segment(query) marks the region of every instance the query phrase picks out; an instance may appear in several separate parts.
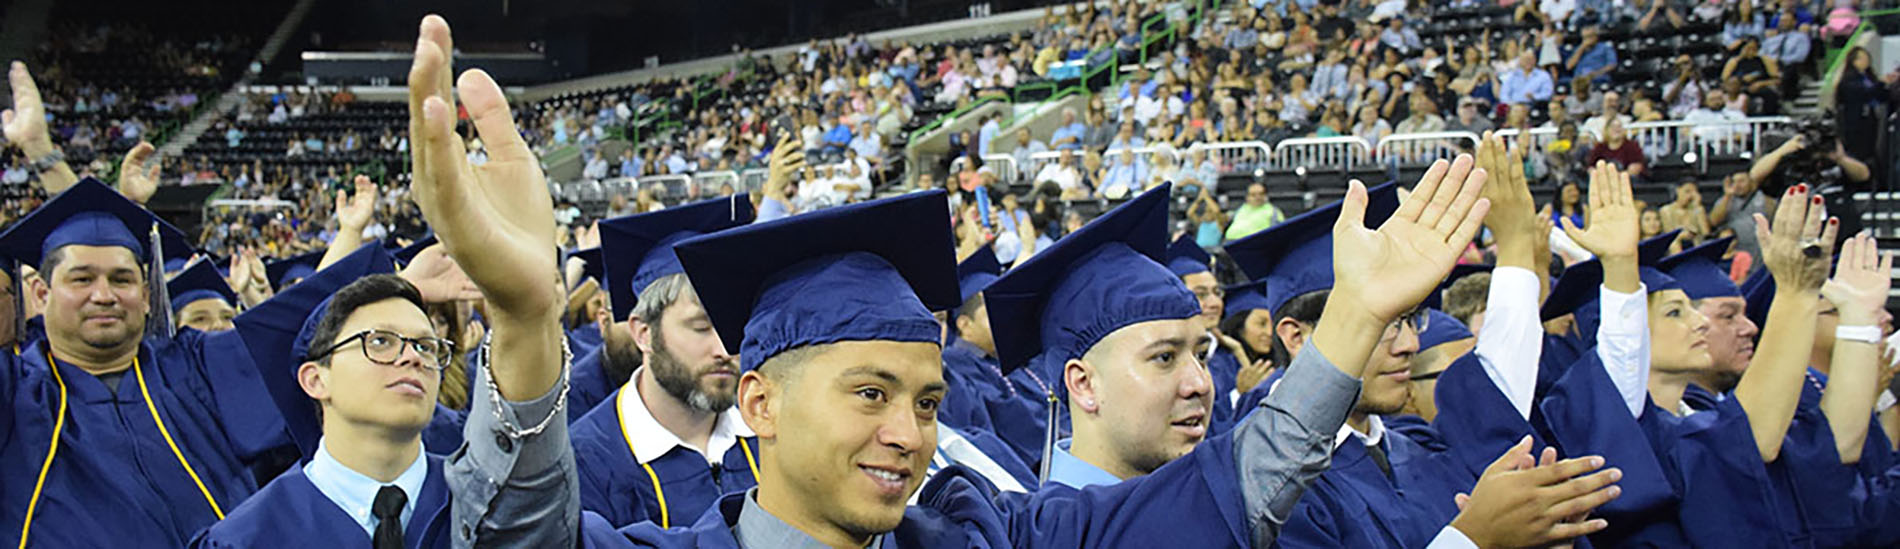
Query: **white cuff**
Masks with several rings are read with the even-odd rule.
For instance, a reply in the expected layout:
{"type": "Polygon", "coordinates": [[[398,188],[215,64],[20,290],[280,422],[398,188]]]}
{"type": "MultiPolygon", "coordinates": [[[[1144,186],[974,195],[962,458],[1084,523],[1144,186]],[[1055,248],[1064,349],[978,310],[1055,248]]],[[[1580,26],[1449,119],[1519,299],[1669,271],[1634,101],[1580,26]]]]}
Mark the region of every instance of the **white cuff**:
{"type": "Polygon", "coordinates": [[[1447,525],[1428,543],[1427,549],[1479,549],[1477,545],[1465,535],[1454,527],[1447,525]]]}

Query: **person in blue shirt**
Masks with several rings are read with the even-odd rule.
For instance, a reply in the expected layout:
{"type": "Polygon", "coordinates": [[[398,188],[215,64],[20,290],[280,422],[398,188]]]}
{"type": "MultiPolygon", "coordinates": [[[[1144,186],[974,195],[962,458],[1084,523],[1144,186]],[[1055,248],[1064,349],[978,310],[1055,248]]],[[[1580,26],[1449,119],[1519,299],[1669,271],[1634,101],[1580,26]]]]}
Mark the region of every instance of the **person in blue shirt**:
{"type": "Polygon", "coordinates": [[[237,311],[238,297],[210,260],[201,259],[191,263],[167,283],[170,304],[175,326],[207,332],[230,330],[237,311]]]}
{"type": "Polygon", "coordinates": [[[1072,108],[1064,108],[1062,122],[1054,131],[1050,140],[1050,145],[1058,150],[1081,150],[1087,131],[1087,127],[1077,121],[1076,111],[1072,108]]]}
{"type": "Polygon", "coordinates": [[[832,118],[830,128],[824,133],[824,152],[828,155],[841,155],[846,147],[848,147],[853,137],[851,127],[843,122],[842,118],[832,118]]]}
{"type": "Polygon", "coordinates": [[[1500,102],[1513,105],[1547,102],[1554,92],[1553,82],[1549,73],[1536,66],[1535,52],[1526,51],[1519,57],[1517,66],[1511,70],[1495,76],[1497,95],[1500,102]]]}
{"type": "Polygon", "coordinates": [[[698,293],[683,273],[673,245],[688,238],[741,226],[753,221],[750,200],[743,194],[601,222],[605,280],[615,289],[615,308],[626,307],[627,327],[646,362],[572,425],[572,436],[581,483],[581,508],[597,513],[617,527],[648,520],[664,525],[681,524],[699,515],[724,492],[743,491],[757,483],[757,442],[733,406],[737,377],[737,359],[728,353],[709,324],[698,293]]]}
{"type": "Polygon", "coordinates": [[[1144,180],[1143,174],[1144,170],[1139,169],[1140,165],[1129,158],[1136,155],[1134,151],[1125,149],[1112,153],[1113,158],[1113,164],[1107,171],[1100,185],[1100,191],[1103,196],[1112,199],[1117,199],[1130,196],[1141,191],[1144,180]]]}
{"type": "Polygon", "coordinates": [[[1618,59],[1613,45],[1602,41],[1600,37],[1601,29],[1596,25],[1584,26],[1581,32],[1582,42],[1572,50],[1565,62],[1565,66],[1573,80],[1586,80],[1595,84],[1606,84],[1610,82],[1609,74],[1617,65],[1618,59]]]}

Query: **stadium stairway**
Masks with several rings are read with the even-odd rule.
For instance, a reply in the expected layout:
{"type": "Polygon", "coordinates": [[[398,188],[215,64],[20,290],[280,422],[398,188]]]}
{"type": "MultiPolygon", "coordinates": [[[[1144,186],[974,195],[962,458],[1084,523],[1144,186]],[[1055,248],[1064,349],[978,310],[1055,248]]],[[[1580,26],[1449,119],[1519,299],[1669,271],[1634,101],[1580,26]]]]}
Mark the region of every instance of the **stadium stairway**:
{"type": "MultiPolygon", "coordinates": [[[[245,94],[240,91],[250,84],[254,75],[249,67],[245,67],[243,75],[228,89],[220,95],[214,108],[204,109],[167,142],[162,145],[159,151],[160,158],[175,157],[181,154],[201,136],[222,114],[232,112],[245,98],[245,94]]],[[[299,0],[286,15],[284,19],[273,32],[254,59],[260,61],[274,58],[283,46],[298,29],[315,4],[315,0],[299,0]]],[[[21,0],[26,2],[45,1],[41,0],[21,0]]]]}

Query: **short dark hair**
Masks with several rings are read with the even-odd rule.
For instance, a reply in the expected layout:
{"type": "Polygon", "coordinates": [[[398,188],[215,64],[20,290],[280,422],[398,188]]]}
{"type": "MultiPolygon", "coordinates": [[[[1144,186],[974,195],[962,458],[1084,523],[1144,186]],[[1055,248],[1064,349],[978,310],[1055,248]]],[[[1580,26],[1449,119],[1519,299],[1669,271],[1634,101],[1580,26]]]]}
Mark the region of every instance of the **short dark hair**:
{"type": "MultiPolygon", "coordinates": [[[[1290,319],[1311,326],[1316,325],[1324,309],[1330,294],[1330,289],[1305,293],[1290,299],[1275,312],[1278,319],[1290,319]]],[[[1272,357],[1275,364],[1291,364],[1292,352],[1278,336],[1277,331],[1272,339],[1272,357]]]]}
{"type": "MultiPolygon", "coordinates": [[[[417,308],[426,312],[427,308],[418,289],[407,281],[394,274],[378,274],[367,276],[352,282],[336,292],[318,324],[306,352],[306,360],[310,360],[308,355],[320,352],[334,344],[345,324],[355,311],[367,305],[390,299],[401,299],[414,304],[417,308]]],[[[326,355],[316,362],[327,365],[330,356],[326,355]]]]}
{"type": "MultiPolygon", "coordinates": [[[[51,251],[47,252],[43,257],[38,269],[41,277],[50,282],[53,274],[58,265],[62,263],[67,259],[66,246],[61,246],[51,251]]],[[[139,271],[141,275],[145,275],[146,268],[141,264],[139,271]]],[[[135,259],[138,253],[133,251],[135,259]]]]}
{"type": "Polygon", "coordinates": [[[1480,272],[1459,279],[1445,290],[1442,301],[1446,313],[1468,326],[1476,315],[1487,310],[1491,274],[1480,272]]]}

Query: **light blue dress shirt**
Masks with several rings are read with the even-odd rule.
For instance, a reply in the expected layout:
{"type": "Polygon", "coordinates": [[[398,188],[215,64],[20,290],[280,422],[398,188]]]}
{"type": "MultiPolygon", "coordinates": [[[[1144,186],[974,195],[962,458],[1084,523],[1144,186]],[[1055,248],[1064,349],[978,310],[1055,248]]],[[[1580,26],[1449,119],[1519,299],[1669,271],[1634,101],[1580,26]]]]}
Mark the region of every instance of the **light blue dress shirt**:
{"type": "MultiPolygon", "coordinates": [[[[327,450],[327,438],[320,442],[319,449],[303,469],[303,473],[314,486],[360,525],[373,537],[378,520],[372,515],[372,507],[376,495],[385,484],[351,469],[337,461],[327,450]]],[[[406,532],[427,475],[427,461],[424,453],[419,451],[415,460],[392,484],[402,489],[407,499],[400,516],[406,532]]]]}
{"type": "Polygon", "coordinates": [[[1106,486],[1120,483],[1122,479],[1096,466],[1078,458],[1068,451],[1073,439],[1066,439],[1057,442],[1050,459],[1048,482],[1056,483],[1078,489],[1090,486],[1106,486]]]}

